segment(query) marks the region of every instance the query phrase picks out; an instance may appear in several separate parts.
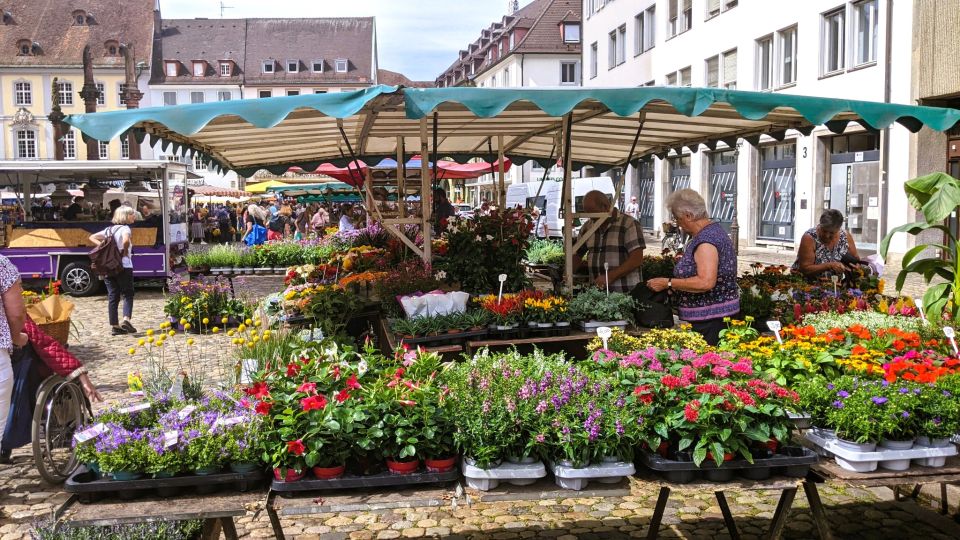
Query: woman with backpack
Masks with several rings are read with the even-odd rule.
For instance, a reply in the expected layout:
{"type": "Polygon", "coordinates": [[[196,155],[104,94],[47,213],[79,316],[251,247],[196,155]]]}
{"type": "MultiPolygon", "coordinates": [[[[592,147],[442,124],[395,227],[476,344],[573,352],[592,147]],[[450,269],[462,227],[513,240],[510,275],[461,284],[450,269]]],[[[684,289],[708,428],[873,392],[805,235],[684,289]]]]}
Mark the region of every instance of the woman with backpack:
{"type": "Polygon", "coordinates": [[[130,226],[135,220],[135,212],[132,207],[120,206],[115,210],[112,221],[113,225],[100,232],[90,236],[90,241],[99,247],[109,236],[120,253],[122,267],[118,272],[112,275],[105,275],[104,279],[108,293],[108,315],[112,335],[134,334],[138,330],[129,322],[132,316],[134,292],[132,252],[132,232],[130,226]],[[123,300],[123,323],[119,322],[118,311],[121,296],[123,300]]]}
{"type": "Polygon", "coordinates": [[[245,222],[245,231],[241,241],[245,242],[248,246],[258,245],[262,244],[266,241],[267,237],[266,225],[268,212],[256,204],[252,203],[248,205],[244,220],[245,222]]]}
{"type": "Polygon", "coordinates": [[[282,240],[290,235],[292,222],[292,208],[288,205],[283,205],[273,217],[269,220],[267,238],[269,241],[282,240]]]}

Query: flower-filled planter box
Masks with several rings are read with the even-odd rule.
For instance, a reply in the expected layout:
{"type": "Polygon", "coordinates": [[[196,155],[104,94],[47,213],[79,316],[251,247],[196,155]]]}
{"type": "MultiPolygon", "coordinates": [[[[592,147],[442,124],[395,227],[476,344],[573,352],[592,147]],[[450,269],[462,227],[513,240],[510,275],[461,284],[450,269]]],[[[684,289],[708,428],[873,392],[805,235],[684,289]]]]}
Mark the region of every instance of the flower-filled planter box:
{"type": "Polygon", "coordinates": [[[866,473],[875,471],[884,462],[901,461],[925,460],[924,465],[932,467],[942,466],[943,462],[938,459],[956,456],[958,452],[956,446],[952,444],[942,447],[934,447],[914,446],[909,449],[900,450],[888,448],[866,447],[855,449],[853,445],[839,439],[830,439],[823,437],[822,431],[809,431],[804,435],[808,440],[829,455],[833,457],[838,466],[848,471],[866,473]]]}
{"type": "Polygon", "coordinates": [[[641,454],[641,461],[644,465],[669,481],[675,483],[688,483],[700,478],[710,481],[721,482],[732,480],[735,475],[752,480],[762,480],[777,475],[799,478],[805,477],[810,467],[818,461],[818,456],[810,449],[799,447],[781,447],[781,453],[773,454],[767,458],[754,458],[753,463],[741,459],[725,461],[718,467],[713,460],[703,461],[699,467],[691,461],[680,461],[668,459],[657,454],[646,452],[641,454]]]}
{"type": "Polygon", "coordinates": [[[533,460],[523,463],[504,462],[497,466],[485,469],[471,465],[468,460],[464,460],[462,464],[463,474],[467,481],[468,487],[482,491],[488,491],[497,487],[502,481],[519,486],[530,485],[538,479],[546,476],[546,469],[542,461],[533,460]]]}
{"type": "Polygon", "coordinates": [[[557,486],[566,489],[579,491],[585,489],[591,480],[602,483],[616,483],[625,477],[631,476],[636,472],[633,464],[617,460],[591,464],[581,468],[576,468],[565,462],[557,463],[550,463],[550,469],[554,475],[557,486]]]}

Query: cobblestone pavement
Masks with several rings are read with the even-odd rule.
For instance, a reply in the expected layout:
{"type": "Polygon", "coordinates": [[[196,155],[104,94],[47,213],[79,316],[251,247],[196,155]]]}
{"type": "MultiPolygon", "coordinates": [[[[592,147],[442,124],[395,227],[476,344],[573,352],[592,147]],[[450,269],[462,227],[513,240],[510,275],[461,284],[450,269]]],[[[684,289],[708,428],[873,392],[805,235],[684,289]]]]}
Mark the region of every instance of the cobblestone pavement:
{"type": "MultiPolygon", "coordinates": [[[[572,491],[569,498],[548,500],[477,503],[470,506],[331,513],[282,521],[289,538],[392,538],[441,537],[491,539],[548,537],[570,540],[578,538],[611,538],[644,537],[656,501],[657,485],[633,479],[629,496],[604,499],[579,497],[572,491]]],[[[826,484],[820,489],[834,532],[838,538],[897,538],[960,539],[960,525],[932,511],[926,503],[894,502],[891,490],[884,488],[865,490],[826,484]]],[[[119,399],[125,390],[127,373],[141,367],[126,352],[137,337],[110,337],[105,315],[106,300],[103,296],[76,300],[75,318],[82,323],[79,339],[71,338],[71,350],[89,366],[93,379],[107,400],[119,399]]],[[[46,484],[38,475],[28,449],[15,450],[13,465],[0,465],[0,540],[28,539],[31,524],[47,517],[68,498],[58,486],[46,484]]],[[[661,532],[663,538],[704,538],[727,537],[720,512],[712,493],[675,491],[669,502],[661,532]]],[[[762,491],[730,491],[727,498],[744,538],[759,537],[765,530],[776,507],[778,493],[762,491]]],[[[138,290],[133,324],[142,330],[159,325],[162,315],[163,293],[156,289],[138,290]]],[[[786,538],[815,538],[816,534],[802,489],[798,494],[786,528],[786,538]]],[[[274,536],[261,504],[237,520],[240,534],[246,538],[268,538],[274,536]]],[[[238,287],[238,292],[259,298],[282,287],[278,278],[254,277],[238,287]]]]}

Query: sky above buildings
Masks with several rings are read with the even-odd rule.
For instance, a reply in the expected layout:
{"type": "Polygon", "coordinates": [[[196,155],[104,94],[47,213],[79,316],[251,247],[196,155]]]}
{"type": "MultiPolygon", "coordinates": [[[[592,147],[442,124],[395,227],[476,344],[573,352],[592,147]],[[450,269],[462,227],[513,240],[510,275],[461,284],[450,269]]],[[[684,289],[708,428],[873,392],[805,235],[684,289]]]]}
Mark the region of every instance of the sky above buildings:
{"type": "MultiPolygon", "coordinates": [[[[329,17],[376,16],[380,68],[400,72],[414,80],[433,80],[457,59],[458,51],[474,41],[489,24],[502,18],[508,6],[508,0],[221,0],[161,0],[161,13],[164,18],[221,18],[221,4],[229,7],[222,12],[225,18],[282,17],[329,17]]],[[[521,0],[521,7],[529,2],[521,0]]]]}

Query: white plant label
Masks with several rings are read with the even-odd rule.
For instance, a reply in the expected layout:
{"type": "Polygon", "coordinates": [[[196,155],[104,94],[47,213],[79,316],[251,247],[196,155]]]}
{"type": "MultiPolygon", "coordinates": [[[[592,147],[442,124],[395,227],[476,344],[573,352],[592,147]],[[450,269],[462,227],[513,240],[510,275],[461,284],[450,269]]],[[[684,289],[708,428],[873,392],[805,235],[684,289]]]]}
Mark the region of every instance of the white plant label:
{"type": "Polygon", "coordinates": [[[608,341],[612,334],[612,331],[610,327],[602,326],[595,329],[598,336],[602,340],[604,349],[608,349],[608,341]]]}
{"type": "Polygon", "coordinates": [[[958,346],[955,340],[955,332],[954,328],[948,326],[943,328],[943,332],[950,342],[955,355],[960,354],[960,351],[958,351],[958,346]]]}
{"type": "Polygon", "coordinates": [[[837,289],[837,285],[839,280],[839,276],[835,275],[831,275],[831,280],[833,284],[834,292],[834,296],[837,296],[838,292],[837,289]]]}
{"type": "Polygon", "coordinates": [[[144,397],[144,395],[145,395],[143,391],[131,391],[130,394],[133,397],[144,397]]]}
{"type": "Polygon", "coordinates": [[[178,419],[183,420],[187,418],[197,407],[193,405],[189,405],[181,409],[178,413],[178,419]]]}
{"type": "Polygon", "coordinates": [[[119,413],[129,414],[146,410],[151,408],[151,403],[140,403],[138,404],[132,405],[118,410],[119,413]]]}
{"type": "Polygon", "coordinates": [[[605,261],[604,265],[605,277],[606,294],[608,297],[610,293],[609,286],[609,263],[605,261]]]}
{"type": "Polygon", "coordinates": [[[226,418],[222,417],[218,418],[216,422],[214,423],[214,427],[222,425],[223,426],[229,426],[239,424],[245,422],[247,418],[240,416],[226,418]]]}
{"type": "Polygon", "coordinates": [[[172,430],[164,432],[164,448],[169,448],[175,445],[178,441],[179,437],[179,433],[175,430],[172,430]]]}
{"type": "Polygon", "coordinates": [[[501,301],[502,297],[504,284],[507,279],[507,274],[499,274],[498,278],[499,282],[499,286],[498,299],[497,304],[499,305],[501,301]]]}
{"type": "Polygon", "coordinates": [[[926,318],[921,304],[917,303],[916,306],[917,309],[921,319],[923,320],[925,325],[929,324],[929,322],[926,318]]]}
{"type": "Polygon", "coordinates": [[[107,429],[105,424],[101,423],[97,423],[89,428],[80,432],[74,434],[74,439],[79,445],[93,439],[106,432],[107,429]]]}
{"type": "Polygon", "coordinates": [[[767,325],[770,330],[774,333],[777,341],[781,346],[783,343],[780,333],[782,329],[782,325],[780,321],[776,320],[770,320],[772,321],[767,321],[767,325]]]}

